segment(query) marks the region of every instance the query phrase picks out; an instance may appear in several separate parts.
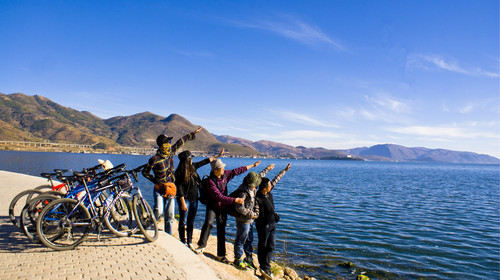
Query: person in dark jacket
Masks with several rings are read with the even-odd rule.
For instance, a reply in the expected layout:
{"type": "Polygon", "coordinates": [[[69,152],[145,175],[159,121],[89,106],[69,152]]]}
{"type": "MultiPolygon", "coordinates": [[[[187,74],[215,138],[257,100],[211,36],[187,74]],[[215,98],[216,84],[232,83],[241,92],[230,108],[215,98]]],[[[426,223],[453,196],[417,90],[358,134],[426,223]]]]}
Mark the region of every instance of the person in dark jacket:
{"type": "Polygon", "coordinates": [[[194,222],[198,208],[198,196],[199,186],[201,183],[201,179],[197,171],[197,169],[215,160],[224,154],[224,149],[222,149],[219,155],[202,160],[202,161],[192,163],[193,154],[188,150],[184,151],[178,155],[179,161],[178,167],[175,171],[175,184],[177,187],[177,196],[176,196],[179,208],[179,221],[178,228],[179,238],[181,242],[187,245],[190,249],[195,250],[192,244],[192,238],[194,226],[194,222]]]}
{"type": "Polygon", "coordinates": [[[245,172],[249,169],[260,165],[260,160],[251,165],[241,167],[231,170],[225,170],[225,164],[219,159],[211,162],[211,172],[206,186],[209,196],[209,200],[206,204],[206,214],[205,221],[203,225],[198,243],[197,253],[202,253],[207,244],[208,239],[215,219],[217,223],[217,260],[224,263],[228,264],[230,263],[226,256],[226,241],[225,234],[226,230],[227,214],[224,209],[227,205],[238,204],[242,204],[245,199],[229,197],[227,186],[228,182],[236,176],[245,172]]]}
{"type": "Polygon", "coordinates": [[[261,182],[256,197],[256,201],[259,206],[259,217],[256,219],[255,224],[258,236],[258,258],[261,274],[267,279],[272,279],[271,267],[270,264],[275,247],[276,239],[276,224],[279,220],[279,216],[275,211],[273,196],[271,191],[278,182],[290,168],[292,164],[288,164],[285,169],[281,171],[271,180],[264,177],[261,182]]]}
{"type": "Polygon", "coordinates": [[[171,235],[174,218],[174,214],[175,204],[173,196],[164,197],[161,193],[166,183],[172,183],[175,181],[174,174],[174,166],[173,157],[180,147],[188,141],[195,139],[195,134],[201,131],[202,127],[199,127],[198,129],[180,138],[173,146],[170,141],[174,138],[163,134],[159,135],[156,140],[158,147],[157,153],[149,159],[148,163],[142,171],[143,176],[155,184],[153,192],[155,218],[159,219],[164,212],[166,213],[165,222],[165,231],[171,235]],[[152,170],[154,175],[150,174],[152,170]]]}

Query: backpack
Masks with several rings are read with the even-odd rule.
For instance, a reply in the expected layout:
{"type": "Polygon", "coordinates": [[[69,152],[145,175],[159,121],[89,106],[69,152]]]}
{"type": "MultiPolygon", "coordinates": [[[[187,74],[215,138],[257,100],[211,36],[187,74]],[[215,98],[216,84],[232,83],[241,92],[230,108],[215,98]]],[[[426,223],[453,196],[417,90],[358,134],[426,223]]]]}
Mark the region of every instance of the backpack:
{"type": "MultiPolygon", "coordinates": [[[[208,181],[211,179],[218,188],[217,182],[213,178],[208,175],[204,175],[201,181],[201,183],[199,187],[199,196],[198,201],[205,205],[206,205],[212,201],[212,198],[208,192],[208,181]]],[[[225,179],[225,174],[223,176],[225,179]]]]}
{"type": "Polygon", "coordinates": [[[199,187],[199,196],[198,201],[205,205],[206,205],[210,198],[210,196],[207,189],[208,180],[210,180],[210,178],[208,175],[204,175],[202,179],[201,184],[199,187]]]}

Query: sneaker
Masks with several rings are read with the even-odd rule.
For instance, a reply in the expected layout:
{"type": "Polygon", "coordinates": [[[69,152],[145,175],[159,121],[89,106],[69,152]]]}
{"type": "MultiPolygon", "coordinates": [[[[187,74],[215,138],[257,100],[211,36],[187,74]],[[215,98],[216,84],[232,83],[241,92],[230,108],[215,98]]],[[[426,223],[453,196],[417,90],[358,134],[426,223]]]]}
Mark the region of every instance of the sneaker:
{"type": "Polygon", "coordinates": [[[200,254],[202,254],[205,248],[205,246],[199,246],[196,250],[195,248],[195,253],[200,254]]]}
{"type": "Polygon", "coordinates": [[[230,261],[224,256],[217,256],[216,259],[218,261],[225,264],[230,264],[230,261]]]}
{"type": "Polygon", "coordinates": [[[192,251],[196,252],[198,250],[191,244],[193,243],[188,243],[187,245],[192,251]]]}
{"type": "Polygon", "coordinates": [[[270,280],[274,279],[272,277],[272,273],[270,271],[266,271],[262,269],[260,269],[261,274],[266,280],[270,280]]]}
{"type": "Polygon", "coordinates": [[[245,271],[246,269],[247,271],[247,268],[245,262],[244,262],[240,259],[235,259],[233,264],[237,269],[245,271]]]}
{"type": "Polygon", "coordinates": [[[247,257],[249,256],[245,257],[244,261],[247,267],[248,267],[255,270],[256,269],[254,264],[253,259],[252,257],[247,257]]]}

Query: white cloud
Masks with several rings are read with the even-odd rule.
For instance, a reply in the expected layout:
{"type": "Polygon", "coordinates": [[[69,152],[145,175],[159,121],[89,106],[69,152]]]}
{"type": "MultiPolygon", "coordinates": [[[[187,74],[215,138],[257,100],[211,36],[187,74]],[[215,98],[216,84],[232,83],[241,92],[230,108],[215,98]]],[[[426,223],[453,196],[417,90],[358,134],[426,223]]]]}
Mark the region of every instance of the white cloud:
{"type": "Polygon", "coordinates": [[[407,135],[412,136],[435,137],[435,138],[444,139],[448,138],[447,141],[451,141],[454,138],[483,138],[500,139],[500,135],[496,133],[490,129],[483,130],[479,130],[474,126],[477,126],[477,123],[471,122],[458,125],[454,124],[454,125],[426,126],[409,126],[403,127],[389,128],[386,130],[398,133],[407,135]]]}
{"type": "Polygon", "coordinates": [[[389,131],[395,132],[403,134],[436,137],[436,136],[445,137],[467,137],[467,136],[462,129],[456,127],[434,126],[408,126],[406,127],[390,128],[389,131]]]}
{"type": "Polygon", "coordinates": [[[397,100],[396,98],[388,96],[370,96],[366,95],[365,98],[372,106],[381,110],[383,110],[401,113],[405,113],[410,112],[410,106],[405,102],[401,100],[397,100]]]}
{"type": "Polygon", "coordinates": [[[471,113],[476,107],[476,105],[471,103],[470,103],[468,104],[467,104],[463,107],[460,109],[459,110],[460,113],[465,114],[471,113]]]}
{"type": "Polygon", "coordinates": [[[294,112],[277,110],[271,110],[271,112],[283,119],[293,122],[310,126],[315,126],[331,128],[338,128],[339,126],[335,124],[328,123],[324,121],[316,119],[307,115],[294,112]]]}
{"type": "Polygon", "coordinates": [[[229,21],[235,26],[245,28],[250,28],[263,30],[272,32],[281,36],[309,45],[316,45],[325,44],[331,46],[340,51],[347,51],[345,47],[331,38],[319,28],[308,24],[302,21],[292,17],[287,17],[286,19],[280,22],[276,21],[263,20],[242,22],[243,21],[229,21]]]}
{"type": "Polygon", "coordinates": [[[436,69],[448,71],[467,75],[472,76],[476,76],[491,77],[495,78],[499,77],[499,73],[489,72],[477,67],[473,67],[469,69],[467,69],[459,65],[457,61],[450,59],[446,59],[438,55],[413,54],[408,57],[407,62],[407,67],[410,69],[432,70],[436,69]]]}

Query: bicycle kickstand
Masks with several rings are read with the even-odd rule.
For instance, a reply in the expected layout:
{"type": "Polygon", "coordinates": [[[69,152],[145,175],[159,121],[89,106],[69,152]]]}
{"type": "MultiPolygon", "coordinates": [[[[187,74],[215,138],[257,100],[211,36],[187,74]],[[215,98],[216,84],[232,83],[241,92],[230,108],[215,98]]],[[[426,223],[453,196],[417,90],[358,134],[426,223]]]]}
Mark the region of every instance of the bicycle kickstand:
{"type": "Polygon", "coordinates": [[[97,234],[98,243],[99,242],[101,241],[100,235],[101,237],[102,227],[102,226],[99,222],[97,230],[98,233],[97,234]]]}

